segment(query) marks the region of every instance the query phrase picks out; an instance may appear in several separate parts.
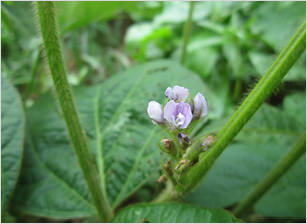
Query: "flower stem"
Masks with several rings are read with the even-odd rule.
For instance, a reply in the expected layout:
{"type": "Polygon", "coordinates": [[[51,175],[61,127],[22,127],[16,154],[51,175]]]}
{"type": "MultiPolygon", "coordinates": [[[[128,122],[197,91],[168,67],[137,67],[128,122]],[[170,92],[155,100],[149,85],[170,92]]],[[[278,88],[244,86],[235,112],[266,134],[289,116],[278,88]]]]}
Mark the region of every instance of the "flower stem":
{"type": "Polygon", "coordinates": [[[192,24],[192,18],[194,6],[194,2],[192,0],[189,5],[189,9],[187,21],[185,22],[183,34],[183,46],[181,56],[180,63],[183,64],[184,64],[186,56],[187,47],[189,38],[190,36],[192,24]]]}
{"type": "Polygon", "coordinates": [[[298,141],[294,146],[276,165],[264,178],[261,182],[257,184],[254,188],[235,208],[233,212],[238,217],[243,215],[247,211],[273,186],[273,184],[277,182],[287,171],[300,157],[300,156],[304,154],[305,150],[306,142],[306,134],[303,134],[298,141]]]}
{"type": "Polygon", "coordinates": [[[224,150],[226,147],[234,138],[264,102],[281,82],[284,77],[305,49],[306,47],[306,21],[295,34],[287,45],[283,50],[278,57],[265,74],[253,89],[248,96],[218,134],[216,137],[213,145],[206,154],[200,156],[198,163],[184,173],[180,181],[181,183],[176,189],[181,192],[187,192],[194,188],[199,183],[202,178],[211,168],[216,160],[224,150]]]}
{"type": "Polygon", "coordinates": [[[97,165],[84,130],[81,125],[77,112],[71,89],[68,83],[66,72],[64,66],[64,62],[62,54],[56,19],[54,2],[48,1],[37,2],[37,9],[41,33],[45,50],[46,56],[53,81],[55,89],[56,97],[59,103],[73,146],[76,155],[80,164],[82,171],[98,213],[102,221],[110,222],[113,216],[113,212],[109,204],[106,196],[103,192],[101,186],[101,181],[99,178],[97,165]]]}

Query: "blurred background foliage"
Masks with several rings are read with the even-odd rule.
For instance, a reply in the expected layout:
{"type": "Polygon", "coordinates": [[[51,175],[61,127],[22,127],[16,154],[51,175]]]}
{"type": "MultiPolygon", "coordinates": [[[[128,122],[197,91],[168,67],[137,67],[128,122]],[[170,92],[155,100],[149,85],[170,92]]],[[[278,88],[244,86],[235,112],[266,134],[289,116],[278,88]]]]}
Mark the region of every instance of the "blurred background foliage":
{"type": "MultiPolygon", "coordinates": [[[[212,103],[215,107],[214,112],[209,114],[209,125],[204,129],[197,127],[195,135],[219,130],[229,115],[243,99],[254,84],[265,72],[302,22],[306,17],[306,2],[196,2],[193,15],[193,25],[187,51],[185,66],[199,75],[208,87],[212,95],[212,103]]],[[[57,11],[69,81],[73,86],[87,86],[100,83],[133,65],[158,59],[165,59],[179,61],[183,40],[183,27],[188,14],[189,4],[185,2],[56,2],[57,11]]],[[[244,148],[253,148],[262,138],[263,148],[254,155],[268,157],[265,167],[271,167],[277,157],[267,153],[265,149],[285,147],[282,153],[289,148],[294,139],[305,127],[305,103],[306,57],[305,52],[287,75],[282,84],[267,102],[268,103],[236,140],[237,146],[234,152],[241,156],[234,156],[235,160],[227,159],[228,150],[218,162],[220,165],[209,175],[207,183],[202,184],[188,200],[211,207],[226,207],[239,200],[247,193],[248,187],[254,185],[266,171],[261,170],[250,176],[248,183],[242,183],[240,178],[230,189],[240,189],[237,194],[228,193],[229,199],[222,194],[230,182],[245,170],[244,165],[233,177],[227,167],[231,161],[237,164],[253,163],[248,160],[253,152],[244,157],[244,148]],[[215,180],[214,176],[222,176],[226,173],[224,185],[215,180]],[[284,120],[296,121],[292,125],[283,123],[284,120]],[[250,134],[252,129],[259,131],[250,138],[250,134]],[[282,131],[287,128],[287,135],[282,131]],[[277,144],[279,138],[284,139],[277,144]],[[204,191],[210,193],[203,196],[204,191]]],[[[35,11],[31,2],[7,2],[1,2],[2,24],[1,28],[2,56],[2,75],[18,88],[26,108],[30,107],[37,98],[51,88],[52,84],[46,66],[43,62],[42,43],[37,28],[35,11]]],[[[280,212],[287,208],[281,208],[276,212],[266,201],[258,206],[259,213],[274,217],[289,217],[299,220],[303,218],[305,210],[280,212]]],[[[152,197],[152,191],[156,192],[161,189],[151,182],[133,196],[132,201],[149,201],[152,197]]],[[[294,194],[284,195],[282,199],[275,195],[283,189],[277,188],[270,201],[280,200],[279,207],[294,194]]],[[[250,217],[250,221],[264,220],[255,215],[250,217]]],[[[305,161],[301,161],[299,168],[304,167],[305,161]]],[[[300,188],[299,198],[304,193],[300,188]]],[[[306,184],[300,181],[301,186],[306,184]]],[[[240,169],[234,166],[234,170],[240,169]]]]}
{"type": "MultiPolygon", "coordinates": [[[[69,80],[72,85],[90,85],[102,82],[109,77],[137,63],[163,58],[174,60],[179,60],[182,44],[182,36],[183,26],[188,14],[188,2],[56,2],[57,12],[69,76],[69,80]]],[[[216,101],[220,106],[214,117],[220,117],[228,113],[234,105],[238,104],[251,85],[263,75],[274,59],[305,17],[305,2],[197,2],[193,15],[193,28],[187,51],[186,67],[197,73],[215,93],[216,101]]],[[[35,20],[35,13],[30,2],[3,2],[2,7],[2,73],[25,94],[30,106],[31,100],[50,89],[51,83],[42,61],[41,44],[35,20]]],[[[286,77],[284,84],[278,92],[282,95],[289,91],[304,88],[306,55],[303,55],[286,77]]],[[[280,100],[274,99],[272,103],[281,104],[280,100]]]]}

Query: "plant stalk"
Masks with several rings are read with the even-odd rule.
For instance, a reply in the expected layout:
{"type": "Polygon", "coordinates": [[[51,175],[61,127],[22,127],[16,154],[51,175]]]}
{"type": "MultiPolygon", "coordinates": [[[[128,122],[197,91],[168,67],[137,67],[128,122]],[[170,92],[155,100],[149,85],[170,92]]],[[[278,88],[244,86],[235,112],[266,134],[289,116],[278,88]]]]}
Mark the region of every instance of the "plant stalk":
{"type": "Polygon", "coordinates": [[[54,2],[48,1],[37,2],[37,9],[40,28],[46,55],[55,89],[56,96],[63,114],[66,125],[73,147],[89,189],[91,195],[101,221],[111,221],[113,214],[111,207],[108,202],[107,197],[103,192],[101,186],[101,181],[98,174],[97,164],[91,149],[85,132],[81,125],[81,123],[76,108],[71,88],[69,86],[65,69],[64,62],[61,50],[59,35],[56,19],[54,2]]]}
{"type": "Polygon", "coordinates": [[[192,25],[192,19],[194,7],[194,3],[192,0],[189,5],[189,8],[188,17],[186,21],[184,26],[183,37],[183,46],[181,56],[180,63],[183,64],[184,64],[186,56],[187,51],[187,47],[191,31],[192,25]]]}
{"type": "Polygon", "coordinates": [[[226,147],[234,138],[259,108],[271,94],[274,90],[281,82],[284,77],[302,53],[306,48],[306,22],[298,29],[298,30],[287,45],[283,50],[278,57],[265,74],[253,89],[248,96],[218,134],[212,146],[206,154],[200,155],[199,162],[185,172],[180,180],[180,184],[175,188],[180,192],[187,192],[193,189],[207,173],[213,165],[216,160],[225,149],[226,147]]]}
{"type": "Polygon", "coordinates": [[[264,178],[261,182],[257,184],[251,192],[236,206],[233,212],[238,217],[242,216],[247,211],[274,185],[300,157],[304,154],[306,145],[306,134],[303,134],[298,141],[294,146],[276,165],[264,178]]]}

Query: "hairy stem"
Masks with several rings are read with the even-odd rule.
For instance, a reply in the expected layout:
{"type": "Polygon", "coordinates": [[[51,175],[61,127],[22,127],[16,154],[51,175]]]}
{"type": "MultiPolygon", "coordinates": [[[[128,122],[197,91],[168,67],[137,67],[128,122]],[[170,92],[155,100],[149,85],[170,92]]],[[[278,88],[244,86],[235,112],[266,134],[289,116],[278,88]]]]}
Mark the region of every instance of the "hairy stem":
{"type": "Polygon", "coordinates": [[[181,56],[180,63],[183,64],[184,64],[186,56],[187,47],[189,38],[190,36],[192,24],[192,18],[194,6],[194,2],[192,1],[191,0],[189,7],[188,17],[186,22],[185,22],[183,34],[183,46],[181,56]]]}
{"type": "Polygon", "coordinates": [[[77,157],[85,179],[98,213],[102,221],[109,221],[112,219],[113,213],[108,201],[101,188],[101,180],[99,179],[97,165],[84,130],[81,125],[77,112],[71,89],[68,83],[61,49],[56,20],[55,9],[54,3],[50,1],[41,2],[37,2],[37,6],[40,29],[43,40],[46,56],[53,81],[55,89],[56,96],[63,114],[73,147],[77,157]]]}
{"type": "Polygon", "coordinates": [[[306,142],[306,134],[303,134],[298,141],[294,146],[276,165],[264,178],[261,182],[257,184],[254,188],[235,208],[233,212],[237,217],[241,216],[253,206],[278,180],[282,177],[300,157],[300,156],[304,154],[305,150],[306,142]]]}
{"type": "Polygon", "coordinates": [[[186,192],[191,190],[199,183],[202,178],[211,168],[216,160],[228,145],[240,131],[249,120],[280,83],[289,70],[306,48],[306,21],[295,34],[287,45],[283,50],[278,57],[265,74],[253,89],[248,96],[218,134],[213,145],[206,154],[200,156],[199,162],[196,164],[186,172],[185,172],[180,181],[180,185],[178,185],[176,189],[181,192],[186,192]]]}

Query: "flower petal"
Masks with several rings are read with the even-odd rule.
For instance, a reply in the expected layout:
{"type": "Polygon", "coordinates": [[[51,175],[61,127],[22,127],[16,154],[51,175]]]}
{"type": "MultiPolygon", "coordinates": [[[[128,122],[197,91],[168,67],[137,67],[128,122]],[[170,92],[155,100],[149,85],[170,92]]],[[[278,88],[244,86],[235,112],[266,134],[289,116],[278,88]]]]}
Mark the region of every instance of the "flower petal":
{"type": "Polygon", "coordinates": [[[177,102],[185,101],[188,98],[189,94],[189,90],[183,87],[179,86],[174,86],[173,88],[169,87],[167,88],[165,92],[165,96],[172,100],[176,101],[177,102]]]}
{"type": "Polygon", "coordinates": [[[179,86],[174,86],[173,89],[174,96],[175,96],[177,101],[184,101],[188,98],[189,94],[189,90],[183,87],[179,86]]]}
{"type": "Polygon", "coordinates": [[[176,109],[177,103],[174,103],[176,102],[172,100],[170,101],[165,105],[164,110],[164,119],[165,119],[173,126],[177,125],[176,124],[175,120],[176,116],[176,109]]]}
{"type": "Polygon", "coordinates": [[[193,117],[191,110],[191,108],[189,104],[181,102],[181,103],[178,104],[176,110],[176,112],[177,116],[180,112],[185,118],[184,122],[181,126],[180,124],[180,128],[184,129],[187,128],[191,121],[193,117]]]}
{"type": "Polygon", "coordinates": [[[165,95],[167,98],[172,99],[173,97],[172,93],[173,93],[172,89],[173,88],[169,87],[165,90],[165,95]]]}

